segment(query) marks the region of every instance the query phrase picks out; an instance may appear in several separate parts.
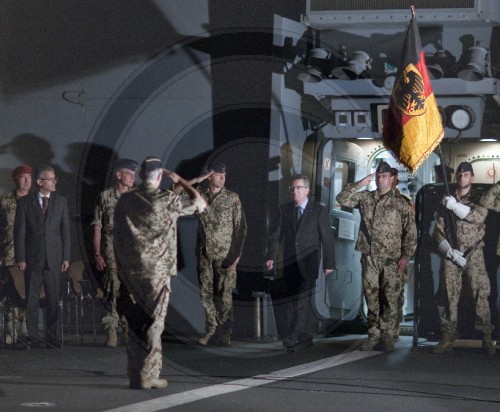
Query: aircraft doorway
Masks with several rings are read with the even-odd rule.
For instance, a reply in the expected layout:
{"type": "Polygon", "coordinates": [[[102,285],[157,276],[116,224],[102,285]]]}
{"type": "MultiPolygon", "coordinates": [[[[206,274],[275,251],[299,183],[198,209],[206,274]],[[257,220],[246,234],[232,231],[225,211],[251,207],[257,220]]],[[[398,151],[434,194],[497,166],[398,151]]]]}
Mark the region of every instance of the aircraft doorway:
{"type": "Polygon", "coordinates": [[[362,168],[359,163],[363,155],[361,148],[353,143],[329,139],[324,141],[320,144],[316,158],[316,170],[314,182],[315,200],[320,202],[328,208],[331,220],[331,225],[335,238],[335,247],[336,267],[333,273],[326,277],[318,275],[317,290],[314,301],[315,312],[323,320],[345,321],[354,320],[358,315],[362,307],[362,289],[360,255],[355,249],[355,245],[359,228],[360,218],[358,210],[341,207],[336,201],[336,196],[346,184],[356,181],[362,168]]]}

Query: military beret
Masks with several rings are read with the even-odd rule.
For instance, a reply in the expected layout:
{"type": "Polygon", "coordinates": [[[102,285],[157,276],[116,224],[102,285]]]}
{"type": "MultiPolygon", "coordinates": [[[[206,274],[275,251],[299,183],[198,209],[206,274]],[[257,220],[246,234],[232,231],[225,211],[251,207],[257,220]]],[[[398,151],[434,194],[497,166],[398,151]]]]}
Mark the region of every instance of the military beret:
{"type": "Polygon", "coordinates": [[[458,167],[456,172],[457,174],[466,172],[470,172],[473,173],[473,169],[471,163],[467,162],[461,162],[458,167]]]}
{"type": "Polygon", "coordinates": [[[116,170],[124,169],[128,169],[135,172],[136,171],[138,167],[138,163],[136,161],[129,159],[120,159],[116,164],[116,170]]]}
{"type": "Polygon", "coordinates": [[[208,169],[210,172],[210,170],[215,172],[218,173],[226,173],[226,167],[225,163],[223,163],[215,161],[211,163],[208,169]]]}
{"type": "Polygon", "coordinates": [[[26,174],[30,174],[32,173],[32,169],[30,166],[26,165],[20,165],[14,169],[11,176],[12,178],[16,178],[22,175],[26,174]]]}
{"type": "Polygon", "coordinates": [[[377,166],[376,173],[391,173],[391,167],[387,162],[383,161],[377,166]]]}
{"type": "Polygon", "coordinates": [[[141,171],[146,172],[150,172],[161,168],[161,160],[155,156],[147,156],[143,161],[141,165],[141,171]]]}

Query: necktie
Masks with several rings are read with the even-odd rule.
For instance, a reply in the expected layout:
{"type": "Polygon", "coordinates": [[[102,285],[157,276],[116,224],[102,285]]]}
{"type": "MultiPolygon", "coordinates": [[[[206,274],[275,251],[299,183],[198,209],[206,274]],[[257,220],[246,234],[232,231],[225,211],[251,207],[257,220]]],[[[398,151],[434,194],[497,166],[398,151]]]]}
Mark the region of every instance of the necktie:
{"type": "Polygon", "coordinates": [[[299,222],[302,215],[303,210],[301,206],[296,206],[295,209],[295,213],[296,223],[298,223],[299,222]]]}
{"type": "Polygon", "coordinates": [[[48,204],[49,198],[45,196],[43,196],[42,199],[42,208],[44,215],[46,215],[48,207],[48,204]]]}

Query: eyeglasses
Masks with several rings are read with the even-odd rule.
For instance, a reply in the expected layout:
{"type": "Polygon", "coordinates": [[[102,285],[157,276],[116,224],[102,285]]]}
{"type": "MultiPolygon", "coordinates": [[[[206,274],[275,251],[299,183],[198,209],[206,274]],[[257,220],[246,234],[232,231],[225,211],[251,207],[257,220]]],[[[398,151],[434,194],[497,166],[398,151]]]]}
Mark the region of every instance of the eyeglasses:
{"type": "Polygon", "coordinates": [[[38,179],[41,180],[44,181],[42,180],[50,181],[56,183],[58,182],[58,178],[56,177],[52,177],[50,178],[42,178],[38,179]]]}
{"type": "Polygon", "coordinates": [[[289,190],[292,191],[299,190],[307,188],[306,186],[289,186],[289,190]]]}

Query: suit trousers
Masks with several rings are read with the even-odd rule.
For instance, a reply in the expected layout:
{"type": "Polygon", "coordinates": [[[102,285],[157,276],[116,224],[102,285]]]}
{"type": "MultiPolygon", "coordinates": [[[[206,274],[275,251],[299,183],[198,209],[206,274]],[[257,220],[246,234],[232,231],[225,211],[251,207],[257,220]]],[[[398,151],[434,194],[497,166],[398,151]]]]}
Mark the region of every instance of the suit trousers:
{"type": "Polygon", "coordinates": [[[26,315],[28,334],[29,338],[34,341],[43,339],[40,335],[38,327],[40,300],[40,295],[43,284],[45,292],[45,304],[46,337],[48,341],[58,341],[58,326],[59,312],[61,297],[61,271],[54,272],[47,270],[28,270],[25,274],[26,291],[27,301],[26,315]]]}
{"type": "Polygon", "coordinates": [[[313,313],[311,300],[314,290],[316,282],[316,278],[306,279],[302,276],[297,263],[295,262],[285,267],[284,272],[284,278],[289,299],[287,311],[287,326],[284,332],[284,335],[298,341],[306,340],[312,338],[314,333],[313,331],[312,318],[313,313]]]}

